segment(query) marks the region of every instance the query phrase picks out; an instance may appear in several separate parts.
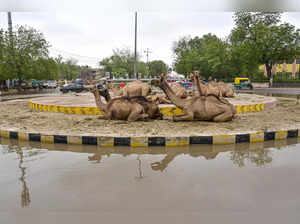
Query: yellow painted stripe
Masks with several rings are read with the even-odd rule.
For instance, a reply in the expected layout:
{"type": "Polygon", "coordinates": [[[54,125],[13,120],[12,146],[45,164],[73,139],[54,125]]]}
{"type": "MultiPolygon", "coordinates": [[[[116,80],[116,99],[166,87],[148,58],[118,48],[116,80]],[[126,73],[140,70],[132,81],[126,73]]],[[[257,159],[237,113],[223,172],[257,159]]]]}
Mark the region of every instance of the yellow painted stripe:
{"type": "Polygon", "coordinates": [[[148,145],[148,137],[131,137],[131,146],[134,147],[147,147],[148,145]]]}
{"type": "Polygon", "coordinates": [[[9,131],[7,130],[0,130],[0,136],[4,138],[9,138],[9,131]]]}
{"type": "Polygon", "coordinates": [[[276,131],[275,134],[275,140],[277,140],[286,139],[287,137],[287,131],[276,131]]]}
{"type": "Polygon", "coordinates": [[[52,143],[53,145],[54,141],[54,136],[52,135],[41,135],[41,142],[44,143],[52,143]]]}
{"type": "Polygon", "coordinates": [[[182,146],[189,145],[189,137],[166,137],[166,146],[182,146]]]}
{"type": "Polygon", "coordinates": [[[243,105],[242,108],[243,113],[245,113],[249,112],[249,105],[243,105]]]}
{"type": "Polygon", "coordinates": [[[256,133],[251,133],[250,136],[250,143],[260,142],[264,142],[264,132],[258,132],[256,133]]]}
{"type": "Polygon", "coordinates": [[[235,142],[235,135],[217,135],[213,136],[213,144],[234,144],[235,142]]]}
{"type": "Polygon", "coordinates": [[[97,139],[97,143],[99,146],[103,146],[110,147],[114,146],[114,138],[112,137],[100,136],[102,137],[98,137],[97,139]]]}
{"type": "Polygon", "coordinates": [[[24,132],[18,132],[18,139],[22,141],[29,141],[29,134],[24,132]]]}
{"type": "Polygon", "coordinates": [[[241,114],[242,112],[242,106],[240,105],[238,105],[234,108],[236,108],[236,112],[237,114],[241,114]]]}

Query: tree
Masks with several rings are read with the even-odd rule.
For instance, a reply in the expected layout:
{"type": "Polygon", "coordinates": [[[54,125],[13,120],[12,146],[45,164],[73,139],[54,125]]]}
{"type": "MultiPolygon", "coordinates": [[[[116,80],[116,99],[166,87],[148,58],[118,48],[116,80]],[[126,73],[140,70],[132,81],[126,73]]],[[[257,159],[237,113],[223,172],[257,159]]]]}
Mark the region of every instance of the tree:
{"type": "Polygon", "coordinates": [[[279,12],[274,13],[258,12],[254,13],[246,12],[237,12],[234,16],[236,26],[232,31],[230,37],[231,47],[237,52],[243,52],[241,57],[244,62],[248,63],[249,67],[258,67],[259,64],[264,64],[266,68],[269,80],[272,76],[272,69],[273,65],[283,60],[289,60],[293,59],[300,54],[300,30],[295,28],[292,24],[286,23],[279,24],[281,15],[279,12]]]}
{"type": "MultiPolygon", "coordinates": [[[[125,77],[126,73],[130,76],[129,77],[135,78],[134,75],[134,56],[133,52],[131,52],[129,48],[125,48],[123,49],[117,49],[113,50],[113,55],[109,57],[105,58],[99,62],[99,65],[103,67],[104,71],[104,72],[108,72],[115,77],[125,77]]],[[[137,73],[146,74],[147,68],[145,63],[141,61],[140,62],[140,57],[141,56],[137,55],[137,73]]]]}
{"type": "Polygon", "coordinates": [[[166,74],[168,72],[168,68],[167,64],[166,64],[161,60],[156,60],[149,62],[149,75],[152,77],[154,77],[161,74],[166,74]]]}
{"type": "Polygon", "coordinates": [[[38,75],[40,75],[38,64],[41,64],[41,58],[48,59],[48,50],[49,44],[44,38],[43,34],[32,28],[28,27],[20,26],[15,31],[11,33],[8,31],[3,31],[0,33],[1,37],[0,36],[2,56],[1,65],[0,71],[3,78],[16,79],[22,80],[34,78],[39,78],[38,75]]]}
{"type": "Polygon", "coordinates": [[[60,55],[59,57],[55,59],[55,60],[57,64],[57,77],[61,78],[59,79],[64,79],[71,80],[76,78],[80,76],[80,71],[81,69],[79,65],[77,65],[77,60],[75,59],[70,58],[65,61],[63,61],[63,59],[60,55]]]}
{"type": "Polygon", "coordinates": [[[230,56],[229,46],[227,42],[222,40],[215,35],[211,34],[207,34],[200,38],[196,36],[195,38],[185,37],[174,43],[173,50],[175,57],[175,61],[174,65],[177,72],[186,75],[190,73],[195,70],[200,70],[202,76],[207,78],[211,76],[222,79],[228,79],[232,73],[232,66],[230,66],[230,56]]]}

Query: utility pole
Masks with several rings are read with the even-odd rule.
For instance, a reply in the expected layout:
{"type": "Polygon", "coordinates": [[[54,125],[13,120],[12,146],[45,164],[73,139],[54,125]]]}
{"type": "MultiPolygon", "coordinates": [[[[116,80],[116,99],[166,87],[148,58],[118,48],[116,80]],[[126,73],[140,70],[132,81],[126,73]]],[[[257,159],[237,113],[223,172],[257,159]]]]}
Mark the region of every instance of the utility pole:
{"type": "Polygon", "coordinates": [[[148,48],[143,52],[146,53],[147,59],[147,75],[149,78],[149,53],[153,53],[148,49],[150,48],[148,48]]]}
{"type": "Polygon", "coordinates": [[[134,75],[136,79],[138,79],[136,71],[136,67],[137,53],[137,12],[135,12],[135,43],[134,58],[134,75]]]}
{"type": "Polygon", "coordinates": [[[8,17],[8,28],[10,35],[12,32],[12,23],[11,12],[9,12],[7,13],[8,17]]]}
{"type": "MultiPolygon", "coordinates": [[[[12,25],[12,21],[11,12],[7,12],[8,20],[8,28],[9,34],[10,50],[10,63],[13,64],[14,64],[14,52],[13,47],[14,49],[13,42],[13,38],[12,25]]],[[[9,88],[9,80],[7,83],[7,87],[9,88]]]]}

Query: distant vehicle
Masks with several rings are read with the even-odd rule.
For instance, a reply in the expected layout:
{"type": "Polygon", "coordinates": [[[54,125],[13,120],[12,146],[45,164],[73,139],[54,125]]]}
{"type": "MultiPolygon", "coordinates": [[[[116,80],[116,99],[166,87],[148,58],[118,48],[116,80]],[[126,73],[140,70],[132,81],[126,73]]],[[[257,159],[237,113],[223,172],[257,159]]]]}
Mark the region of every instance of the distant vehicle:
{"type": "Polygon", "coordinates": [[[84,85],[82,84],[84,83],[82,79],[77,79],[76,78],[75,83],[80,84],[84,85]]]}
{"type": "Polygon", "coordinates": [[[241,77],[237,77],[236,79],[235,77],[234,84],[235,89],[253,89],[253,85],[251,84],[251,80],[249,78],[241,77]]]}
{"type": "Polygon", "coordinates": [[[66,93],[70,91],[79,93],[80,92],[84,91],[85,89],[83,85],[75,83],[70,83],[72,84],[64,84],[64,85],[60,87],[60,91],[63,93],[66,93]]]}
{"type": "Polygon", "coordinates": [[[57,87],[57,83],[56,80],[50,80],[46,82],[45,81],[44,86],[47,88],[56,88],[57,87]]]}

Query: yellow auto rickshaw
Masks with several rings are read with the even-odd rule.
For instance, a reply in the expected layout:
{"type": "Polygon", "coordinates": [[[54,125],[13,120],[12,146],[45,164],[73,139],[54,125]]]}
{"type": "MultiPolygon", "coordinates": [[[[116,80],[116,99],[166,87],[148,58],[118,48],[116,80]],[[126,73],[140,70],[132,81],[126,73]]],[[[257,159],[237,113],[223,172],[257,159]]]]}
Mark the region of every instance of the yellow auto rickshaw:
{"type": "Polygon", "coordinates": [[[234,84],[235,89],[253,89],[253,85],[251,84],[251,80],[249,78],[243,77],[237,77],[236,79],[235,77],[234,84]]]}

